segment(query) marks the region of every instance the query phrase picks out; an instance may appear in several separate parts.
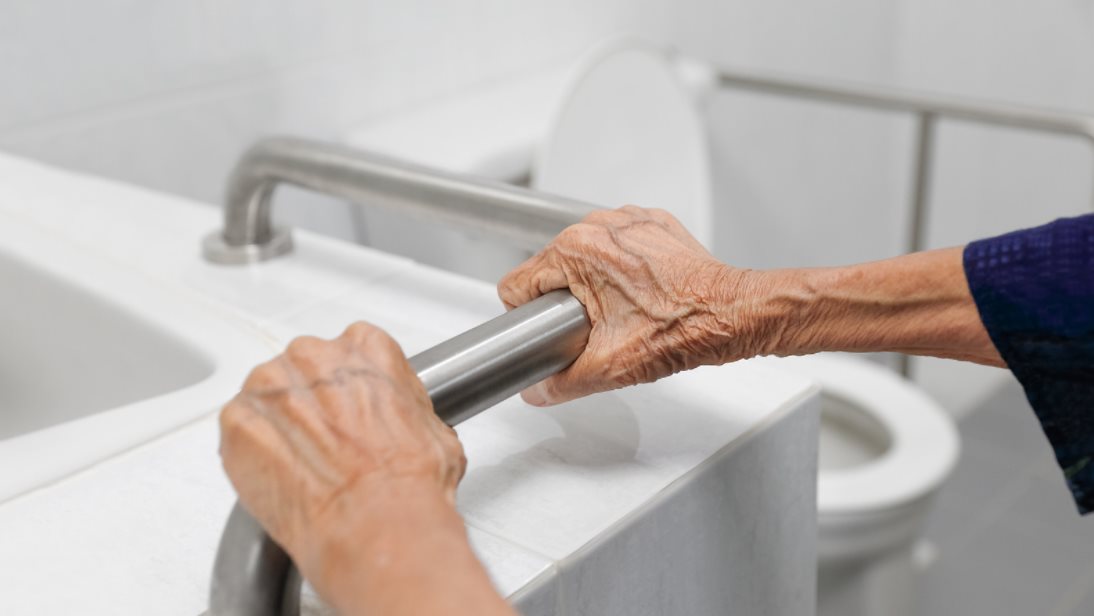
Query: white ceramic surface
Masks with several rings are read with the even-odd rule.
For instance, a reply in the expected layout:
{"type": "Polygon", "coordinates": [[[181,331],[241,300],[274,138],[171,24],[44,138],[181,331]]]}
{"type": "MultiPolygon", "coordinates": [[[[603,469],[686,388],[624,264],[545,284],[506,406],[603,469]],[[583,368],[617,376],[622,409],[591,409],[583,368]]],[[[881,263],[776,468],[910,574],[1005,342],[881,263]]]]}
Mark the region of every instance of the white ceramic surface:
{"type": "MultiPolygon", "coordinates": [[[[53,256],[68,252],[84,261],[73,273],[92,272],[97,291],[131,304],[211,357],[241,359],[224,376],[176,405],[171,399],[150,400],[144,408],[147,418],[105,411],[94,417],[118,417],[117,433],[147,425],[150,417],[181,418],[182,411],[198,421],[157,438],[146,433],[132,443],[145,443],[0,505],[0,579],[5,579],[5,613],[196,614],[204,605],[215,544],[233,496],[218,465],[216,423],[207,415],[233,393],[248,369],[298,334],[335,335],[351,322],[364,318],[382,324],[412,353],[501,312],[492,286],[420,266],[398,258],[300,233],[296,252],[290,257],[251,268],[213,267],[197,258],[201,237],[219,224],[218,211],[176,198],[0,157],[0,175],[13,179],[0,185],[0,215],[6,228],[25,238],[32,259],[65,269],[69,261],[53,256]],[[235,337],[262,341],[244,361],[237,354],[250,347],[235,337]],[[207,324],[199,315],[218,315],[230,332],[207,324]]],[[[472,540],[500,591],[533,614],[571,613],[610,588],[562,589],[557,574],[560,562],[576,565],[595,553],[581,551],[597,542],[605,542],[645,518],[655,503],[674,503],[709,460],[768,434],[785,448],[808,451],[816,434],[804,434],[789,420],[812,413],[815,391],[807,381],[752,362],[688,373],[652,386],[608,394],[546,411],[525,406],[516,396],[458,427],[470,464],[458,497],[472,540]]],[[[810,578],[810,562],[794,557],[789,545],[746,530],[773,523],[794,536],[812,537],[812,456],[787,457],[801,462],[785,467],[770,495],[782,495],[781,508],[767,500],[744,498],[722,513],[741,525],[737,546],[748,546],[749,554],[723,554],[747,564],[759,555],[783,563],[767,589],[810,578]]],[[[654,524],[626,541],[681,543],[681,532],[700,536],[710,529],[654,524]]],[[[44,443],[2,468],[20,468],[26,459],[65,459],[67,447],[95,440],[86,437],[44,443]]],[[[643,573],[637,562],[601,560],[640,583],[643,573]]],[[[733,484],[739,486],[769,484],[755,467],[733,484]]],[[[682,585],[687,577],[666,576],[665,592],[693,592],[682,585]]],[[[772,593],[751,594],[747,584],[736,597],[743,605],[772,593]]],[[[689,565],[699,571],[716,569],[719,563],[699,558],[689,565]]],[[[640,606],[625,603],[614,613],[634,613],[640,606]]],[[[710,493],[728,503],[733,491],[710,493]]],[[[78,437],[98,434],[85,424],[78,437]]]]}
{"type": "Polygon", "coordinates": [[[3,331],[0,335],[0,469],[0,502],[39,487],[213,412],[251,367],[275,351],[270,339],[226,312],[213,310],[150,279],[77,249],[0,206],[0,274],[4,281],[3,331]]]}
{"type": "MultiPolygon", "coordinates": [[[[68,267],[51,271],[21,257],[12,254],[14,224],[0,227],[0,263],[6,301],[0,302],[0,390],[0,440],[5,439],[176,390],[201,381],[214,371],[214,365],[188,342],[154,326],[113,301],[91,282],[97,278],[95,270],[74,271],[68,267]]],[[[49,243],[24,232],[19,235],[48,251],[49,243]]]]}

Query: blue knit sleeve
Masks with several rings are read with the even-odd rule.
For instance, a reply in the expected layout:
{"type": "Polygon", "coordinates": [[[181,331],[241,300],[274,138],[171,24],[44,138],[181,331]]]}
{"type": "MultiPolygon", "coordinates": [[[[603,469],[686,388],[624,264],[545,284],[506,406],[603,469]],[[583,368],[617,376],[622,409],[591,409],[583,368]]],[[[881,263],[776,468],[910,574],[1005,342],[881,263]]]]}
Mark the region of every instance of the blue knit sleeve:
{"type": "Polygon", "coordinates": [[[970,288],[982,320],[996,348],[1021,385],[1054,451],[1081,513],[1094,512],[1094,215],[1086,215],[971,243],[964,250],[964,267],[970,288]]]}

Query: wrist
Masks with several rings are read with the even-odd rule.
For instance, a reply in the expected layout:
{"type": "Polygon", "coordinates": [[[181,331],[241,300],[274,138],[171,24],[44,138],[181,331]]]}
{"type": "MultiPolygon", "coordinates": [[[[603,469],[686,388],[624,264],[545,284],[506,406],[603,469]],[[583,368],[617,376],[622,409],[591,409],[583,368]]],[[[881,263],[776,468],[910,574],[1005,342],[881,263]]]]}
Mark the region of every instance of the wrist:
{"type": "Polygon", "coordinates": [[[714,335],[720,352],[718,364],[757,356],[772,355],[781,356],[810,353],[810,336],[803,336],[803,332],[808,332],[817,310],[817,276],[824,270],[792,269],[762,271],[732,268],[727,266],[728,272],[723,276],[719,285],[721,291],[720,326],[714,335]]]}
{"type": "Polygon", "coordinates": [[[298,562],[305,577],[314,582],[324,579],[326,588],[317,588],[321,594],[337,604],[340,597],[351,596],[358,592],[361,581],[379,570],[396,570],[414,566],[428,558],[438,545],[466,545],[466,533],[462,520],[442,486],[433,478],[406,477],[394,478],[366,478],[328,505],[322,517],[316,521],[314,534],[300,556],[304,562],[298,562]]]}
{"type": "Polygon", "coordinates": [[[446,491],[440,488],[435,479],[428,481],[399,479],[368,492],[367,497],[349,500],[361,505],[370,504],[339,532],[324,532],[321,549],[310,570],[300,570],[338,613],[371,613],[394,614],[446,613],[454,605],[465,606],[470,614],[512,614],[504,600],[497,594],[486,572],[472,550],[463,522],[446,491]]]}

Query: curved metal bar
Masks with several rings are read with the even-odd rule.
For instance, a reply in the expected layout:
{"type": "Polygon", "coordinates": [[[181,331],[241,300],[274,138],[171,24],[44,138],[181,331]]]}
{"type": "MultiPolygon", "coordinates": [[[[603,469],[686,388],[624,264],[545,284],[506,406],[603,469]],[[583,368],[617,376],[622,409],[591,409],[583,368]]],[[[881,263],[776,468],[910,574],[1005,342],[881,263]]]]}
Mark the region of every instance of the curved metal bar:
{"type": "Polygon", "coordinates": [[[239,161],[230,178],[226,196],[224,229],[206,237],[203,253],[207,260],[223,264],[242,264],[265,260],[292,251],[289,230],[276,228],[271,221],[271,199],[277,186],[284,183],[308,188],[355,203],[395,208],[407,214],[467,229],[494,234],[523,247],[538,249],[563,229],[598,208],[590,204],[483,179],[474,179],[341,146],[297,138],[282,137],[265,139],[252,146],[239,161]]]}
{"type": "Polygon", "coordinates": [[[842,83],[812,79],[754,74],[740,71],[714,69],[720,87],[763,92],[797,98],[811,99],[849,105],[921,114],[928,113],[937,117],[1044,132],[1049,132],[1080,137],[1094,145],[1094,116],[1088,114],[1028,107],[1012,104],[973,100],[952,96],[924,93],[863,84],[842,83]]]}
{"type": "MultiPolygon", "coordinates": [[[[590,326],[584,307],[567,291],[554,291],[423,352],[409,360],[433,401],[435,412],[449,425],[456,425],[515,393],[567,367],[582,352],[588,337],[590,326]]],[[[299,577],[286,553],[268,536],[257,522],[237,503],[231,514],[221,539],[214,567],[208,616],[296,616],[299,612],[299,577]]]]}

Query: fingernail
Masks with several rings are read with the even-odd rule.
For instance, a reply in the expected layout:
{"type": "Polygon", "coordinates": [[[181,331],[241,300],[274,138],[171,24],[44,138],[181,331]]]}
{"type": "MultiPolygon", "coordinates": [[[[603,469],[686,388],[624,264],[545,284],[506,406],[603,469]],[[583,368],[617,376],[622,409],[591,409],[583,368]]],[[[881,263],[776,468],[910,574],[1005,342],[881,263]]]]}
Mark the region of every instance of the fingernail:
{"type": "Polygon", "coordinates": [[[521,397],[527,404],[538,407],[542,407],[546,405],[546,401],[536,386],[525,390],[521,393],[521,397]]]}

